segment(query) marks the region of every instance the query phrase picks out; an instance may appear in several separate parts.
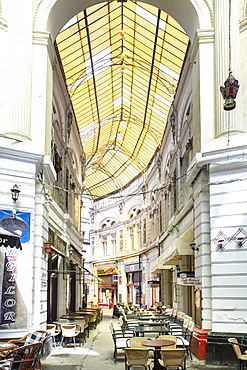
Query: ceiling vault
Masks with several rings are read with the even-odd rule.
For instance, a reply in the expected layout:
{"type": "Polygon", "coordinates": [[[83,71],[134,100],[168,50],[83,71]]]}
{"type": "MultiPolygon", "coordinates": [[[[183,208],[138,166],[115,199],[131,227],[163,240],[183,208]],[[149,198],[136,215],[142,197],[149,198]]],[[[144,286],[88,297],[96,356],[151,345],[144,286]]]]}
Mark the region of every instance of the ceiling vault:
{"type": "Polygon", "coordinates": [[[166,126],[169,110],[175,94],[189,39],[182,27],[166,12],[148,4],[131,0],[125,2],[111,1],[94,5],[78,13],[65,25],[56,38],[57,47],[63,68],[68,90],[74,110],[86,158],[86,170],[84,186],[93,199],[101,198],[118,191],[145,172],[161,143],[166,126]]]}

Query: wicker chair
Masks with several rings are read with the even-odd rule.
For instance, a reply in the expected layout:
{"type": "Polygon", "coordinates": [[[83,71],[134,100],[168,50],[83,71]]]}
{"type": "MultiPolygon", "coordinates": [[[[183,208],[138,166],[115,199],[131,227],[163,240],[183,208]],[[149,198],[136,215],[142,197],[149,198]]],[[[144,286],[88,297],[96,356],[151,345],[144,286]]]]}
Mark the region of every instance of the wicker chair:
{"type": "Polygon", "coordinates": [[[16,369],[21,370],[25,370],[42,369],[40,361],[40,353],[43,345],[43,342],[34,343],[18,347],[9,352],[4,361],[0,361],[0,370],[11,370],[16,369]]]}
{"type": "Polygon", "coordinates": [[[80,333],[79,329],[77,332],[76,327],[76,325],[67,325],[63,324],[64,325],[61,325],[62,334],[60,347],[61,346],[62,348],[63,344],[64,338],[73,338],[74,348],[75,350],[76,348],[76,344],[75,337],[80,333]]]}
{"type": "Polygon", "coordinates": [[[149,349],[139,348],[125,348],[126,362],[126,369],[128,370],[132,367],[143,367],[146,369],[150,369],[150,366],[151,362],[148,358],[149,354],[149,349]]]}
{"type": "Polygon", "coordinates": [[[180,369],[185,370],[186,368],[186,349],[163,349],[160,351],[161,357],[162,358],[157,360],[159,360],[159,364],[166,369],[180,369]]]}
{"type": "MultiPolygon", "coordinates": [[[[133,348],[140,348],[147,349],[147,347],[142,345],[141,343],[145,340],[144,339],[143,337],[131,337],[133,338],[128,338],[127,343],[128,347],[133,348]]],[[[149,359],[153,359],[153,349],[150,349],[149,347],[149,353],[148,357],[149,359]]]]}
{"type": "Polygon", "coordinates": [[[238,362],[238,369],[240,370],[244,369],[244,365],[243,362],[246,361],[247,361],[247,355],[246,353],[242,354],[241,348],[244,347],[246,350],[246,346],[237,342],[239,341],[235,338],[230,338],[229,337],[228,342],[231,343],[233,349],[236,355],[238,362]]]}
{"type": "Polygon", "coordinates": [[[42,330],[37,330],[27,334],[21,338],[19,339],[14,339],[7,342],[13,344],[17,347],[20,347],[31,344],[36,343],[40,343],[42,344],[40,352],[38,358],[36,362],[36,367],[39,369],[41,369],[41,362],[40,357],[42,357],[43,353],[43,347],[48,337],[48,333],[46,331],[42,330]]]}
{"type": "Polygon", "coordinates": [[[176,336],[170,335],[160,335],[162,336],[158,336],[157,339],[160,340],[171,340],[175,342],[175,344],[168,346],[166,346],[166,349],[175,349],[176,347],[177,342],[178,338],[176,336]]]}

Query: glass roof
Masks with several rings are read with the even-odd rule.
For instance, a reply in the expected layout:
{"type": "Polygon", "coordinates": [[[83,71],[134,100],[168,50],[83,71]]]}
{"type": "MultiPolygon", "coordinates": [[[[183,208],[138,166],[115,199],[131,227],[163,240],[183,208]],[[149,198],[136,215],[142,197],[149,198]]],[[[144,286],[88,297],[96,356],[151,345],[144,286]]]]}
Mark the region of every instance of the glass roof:
{"type": "Polygon", "coordinates": [[[120,190],[145,170],[161,143],[167,120],[168,111],[173,100],[189,39],[185,32],[176,21],[162,10],[147,4],[128,0],[127,2],[111,1],[95,5],[81,12],[71,19],[58,34],[56,41],[64,70],[67,86],[74,109],[86,158],[86,175],[84,185],[87,192],[95,199],[120,190]]]}

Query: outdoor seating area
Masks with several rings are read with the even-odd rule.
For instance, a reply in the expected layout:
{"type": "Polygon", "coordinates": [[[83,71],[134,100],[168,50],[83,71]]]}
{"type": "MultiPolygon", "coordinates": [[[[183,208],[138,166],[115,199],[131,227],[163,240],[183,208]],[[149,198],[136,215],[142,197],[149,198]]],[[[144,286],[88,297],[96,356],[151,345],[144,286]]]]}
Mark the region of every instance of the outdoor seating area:
{"type": "Polygon", "coordinates": [[[71,343],[75,350],[77,346],[81,347],[86,341],[86,337],[89,337],[89,329],[95,329],[97,325],[102,319],[102,309],[84,309],[84,310],[65,315],[51,323],[47,323],[46,330],[37,330],[29,333],[19,339],[13,339],[6,342],[0,342],[0,370],[18,369],[22,370],[27,369],[42,369],[41,364],[42,357],[48,356],[51,352],[53,348],[63,348],[64,346],[69,347],[71,343]]]}
{"type": "Polygon", "coordinates": [[[146,370],[149,366],[152,360],[154,370],[174,368],[185,370],[186,366],[186,356],[192,357],[190,350],[191,341],[195,325],[191,317],[182,312],[178,312],[178,310],[172,309],[170,313],[165,315],[158,314],[153,311],[143,310],[130,315],[125,314],[122,310],[118,320],[118,327],[114,327],[112,321],[109,324],[114,345],[113,356],[114,364],[121,352],[124,355],[126,368],[137,366],[139,360],[139,366],[143,366],[146,370]],[[141,359],[141,355],[145,350],[145,356],[141,359]]]}

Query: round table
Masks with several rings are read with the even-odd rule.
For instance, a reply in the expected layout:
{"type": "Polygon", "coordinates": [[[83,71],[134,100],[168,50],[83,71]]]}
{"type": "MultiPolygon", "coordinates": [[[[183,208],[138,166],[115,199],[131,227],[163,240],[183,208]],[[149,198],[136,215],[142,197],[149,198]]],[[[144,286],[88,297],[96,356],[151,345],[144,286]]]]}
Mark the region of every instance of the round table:
{"type": "Polygon", "coordinates": [[[171,340],[162,340],[156,339],[154,340],[147,340],[142,342],[141,344],[144,346],[150,347],[154,347],[154,370],[158,370],[159,366],[158,358],[159,358],[161,347],[163,347],[170,346],[175,344],[175,342],[171,340]]]}

